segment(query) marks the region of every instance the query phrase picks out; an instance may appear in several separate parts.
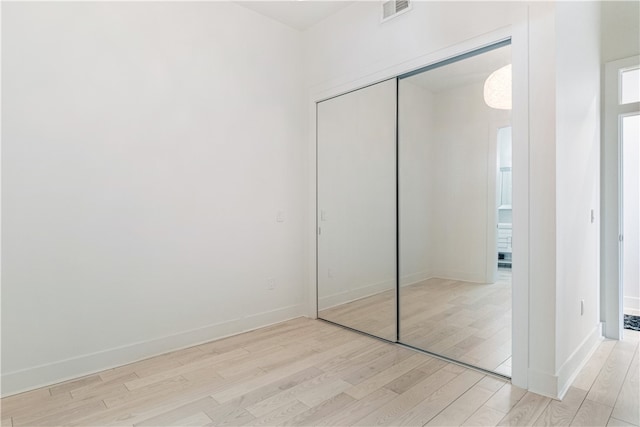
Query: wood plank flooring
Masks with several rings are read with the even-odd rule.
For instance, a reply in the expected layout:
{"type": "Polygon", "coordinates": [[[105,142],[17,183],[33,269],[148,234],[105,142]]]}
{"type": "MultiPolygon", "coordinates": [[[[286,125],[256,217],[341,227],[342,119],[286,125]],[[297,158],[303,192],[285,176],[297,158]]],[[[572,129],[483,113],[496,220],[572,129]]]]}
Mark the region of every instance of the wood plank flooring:
{"type": "Polygon", "coordinates": [[[626,331],[625,341],[603,341],[561,402],[521,390],[505,381],[317,320],[299,318],[262,329],[163,355],[63,383],[1,399],[2,426],[171,426],[239,425],[273,426],[394,425],[427,426],[561,425],[638,426],[638,332],[626,331]]]}
{"type": "MultiPolygon", "coordinates": [[[[400,342],[508,376],[511,376],[511,328],[512,320],[511,269],[499,269],[495,284],[481,284],[437,278],[433,278],[400,288],[400,342]]],[[[318,317],[393,341],[395,336],[395,290],[390,290],[320,311],[318,317]]]]}

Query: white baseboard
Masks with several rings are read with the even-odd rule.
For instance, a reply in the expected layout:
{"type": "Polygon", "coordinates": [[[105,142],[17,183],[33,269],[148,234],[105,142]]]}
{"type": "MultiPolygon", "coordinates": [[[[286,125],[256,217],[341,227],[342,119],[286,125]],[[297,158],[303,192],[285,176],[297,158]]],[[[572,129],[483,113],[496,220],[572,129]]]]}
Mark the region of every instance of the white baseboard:
{"type": "Polygon", "coordinates": [[[569,389],[576,377],[587,362],[602,340],[602,324],[596,325],[582,342],[563,364],[555,375],[530,369],[529,372],[529,391],[556,399],[562,399],[569,389]]]}
{"type": "MultiPolygon", "coordinates": [[[[319,310],[324,310],[371,296],[395,288],[395,281],[383,281],[338,293],[318,298],[318,304],[319,310]]],[[[422,271],[401,277],[401,287],[413,285],[432,278],[436,278],[448,280],[464,281],[474,283],[484,283],[476,275],[464,272],[440,271],[436,273],[429,271],[422,271]]]]}
{"type": "Polygon", "coordinates": [[[159,338],[134,343],[93,353],[2,374],[2,397],[54,384],[127,364],[169,352],[197,345],[218,339],[299,317],[304,316],[304,305],[295,305],[210,325],[159,338]]]}
{"type": "Polygon", "coordinates": [[[325,310],[333,307],[351,302],[377,294],[389,290],[395,289],[395,280],[388,280],[364,286],[319,298],[318,303],[319,310],[325,310]]]}
{"type": "Polygon", "coordinates": [[[640,310],[640,298],[636,297],[632,297],[624,296],[623,301],[624,310],[636,310],[634,311],[640,310]]]}
{"type": "MultiPolygon", "coordinates": [[[[325,310],[339,305],[348,303],[386,291],[395,287],[394,281],[383,281],[338,293],[318,298],[318,304],[319,310],[325,310]]],[[[432,278],[436,278],[448,280],[464,281],[474,283],[484,283],[477,275],[466,272],[440,271],[436,272],[426,271],[419,272],[406,275],[400,278],[401,287],[410,286],[432,278]]]]}
{"type": "Polygon", "coordinates": [[[557,376],[558,378],[557,388],[558,392],[558,398],[562,399],[581,370],[602,341],[602,326],[599,322],[586,337],[578,347],[569,357],[558,370],[557,376]]]}
{"type": "Polygon", "coordinates": [[[580,371],[584,366],[598,346],[602,339],[602,327],[599,323],[587,336],[578,347],[558,370],[556,374],[551,374],[529,369],[528,388],[529,391],[556,399],[562,399],[580,371]]]}
{"type": "Polygon", "coordinates": [[[400,281],[402,287],[408,286],[422,282],[435,276],[429,271],[421,271],[423,272],[418,272],[401,277],[400,281]]]}
{"type": "Polygon", "coordinates": [[[441,279],[450,280],[463,281],[473,283],[480,283],[482,284],[487,283],[485,279],[484,273],[475,273],[463,271],[454,271],[442,270],[432,272],[431,277],[436,277],[441,279]]]}
{"type": "Polygon", "coordinates": [[[528,391],[548,397],[557,398],[558,394],[557,383],[557,376],[555,375],[539,371],[533,369],[529,369],[528,374],[528,391]]]}

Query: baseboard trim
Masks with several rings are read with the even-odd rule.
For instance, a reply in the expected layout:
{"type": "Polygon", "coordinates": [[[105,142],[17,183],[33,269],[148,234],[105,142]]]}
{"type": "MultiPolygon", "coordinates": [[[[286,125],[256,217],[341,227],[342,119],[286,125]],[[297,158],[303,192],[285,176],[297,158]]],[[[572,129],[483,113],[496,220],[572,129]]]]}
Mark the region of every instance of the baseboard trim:
{"type": "MultiPolygon", "coordinates": [[[[395,288],[395,281],[385,281],[367,285],[354,289],[322,297],[318,299],[318,304],[319,310],[326,310],[344,304],[359,300],[395,288]]],[[[401,287],[411,286],[432,278],[437,278],[447,280],[464,281],[472,283],[485,283],[475,275],[463,272],[459,272],[443,271],[435,273],[428,271],[425,271],[411,274],[401,277],[401,287]]]]}
{"type": "Polygon", "coordinates": [[[557,376],[555,375],[539,371],[533,369],[529,369],[528,376],[528,391],[548,397],[553,398],[557,398],[557,376]]]}
{"type": "Polygon", "coordinates": [[[401,287],[411,286],[412,285],[417,284],[434,277],[432,273],[428,271],[421,272],[415,273],[401,277],[400,281],[401,283],[401,287]]]}
{"type": "Polygon", "coordinates": [[[602,324],[598,323],[587,336],[578,347],[563,364],[559,369],[557,374],[558,380],[557,386],[558,394],[558,398],[562,399],[581,370],[595,351],[603,339],[602,334],[602,324]]]}
{"type": "Polygon", "coordinates": [[[433,271],[431,277],[447,280],[463,281],[465,282],[481,284],[486,284],[487,282],[485,279],[484,274],[459,271],[441,271],[433,271]]]}
{"type": "Polygon", "coordinates": [[[558,370],[556,374],[551,374],[529,369],[529,391],[555,399],[562,399],[580,371],[595,351],[602,340],[602,325],[599,323],[587,336],[571,355],[558,370]]]}
{"type": "Polygon", "coordinates": [[[363,286],[343,292],[319,298],[318,305],[320,311],[368,297],[389,290],[395,289],[395,280],[391,280],[389,281],[385,281],[363,286]]]}
{"type": "Polygon", "coordinates": [[[636,297],[632,297],[624,296],[623,299],[623,304],[624,310],[640,310],[640,298],[636,297]]]}
{"type": "Polygon", "coordinates": [[[304,316],[304,305],[300,304],[278,309],[214,324],[150,340],[138,342],[97,352],[11,372],[3,373],[1,377],[2,397],[8,396],[92,374],[152,357],[256,329],[295,318],[304,316]]]}

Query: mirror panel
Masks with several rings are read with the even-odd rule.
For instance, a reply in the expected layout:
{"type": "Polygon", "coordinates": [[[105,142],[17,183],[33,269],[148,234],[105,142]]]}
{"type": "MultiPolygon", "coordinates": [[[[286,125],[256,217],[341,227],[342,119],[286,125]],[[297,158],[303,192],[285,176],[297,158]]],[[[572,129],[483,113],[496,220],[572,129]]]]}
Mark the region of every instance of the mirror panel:
{"type": "Polygon", "coordinates": [[[317,226],[317,271],[318,317],[392,341],[396,341],[396,79],[392,79],[321,102],[317,104],[317,226]]]}
{"type": "Polygon", "coordinates": [[[510,376],[511,338],[511,180],[510,109],[489,108],[484,94],[485,82],[492,73],[511,63],[510,45],[481,52],[399,79],[398,116],[399,171],[398,176],[399,206],[399,342],[469,364],[510,376]],[[504,243],[501,256],[509,258],[508,266],[499,260],[498,241],[504,243]]]}

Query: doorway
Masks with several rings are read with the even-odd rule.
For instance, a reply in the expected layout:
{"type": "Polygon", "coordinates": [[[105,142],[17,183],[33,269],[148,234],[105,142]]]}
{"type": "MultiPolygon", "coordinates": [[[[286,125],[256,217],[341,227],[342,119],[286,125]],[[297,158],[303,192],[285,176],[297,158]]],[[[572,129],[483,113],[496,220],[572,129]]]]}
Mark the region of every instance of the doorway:
{"type": "Polygon", "coordinates": [[[636,313],[640,302],[638,294],[639,265],[638,200],[638,171],[640,164],[638,151],[640,128],[640,55],[606,63],[604,96],[605,100],[602,163],[602,195],[601,200],[603,224],[601,232],[602,251],[601,265],[601,319],[604,324],[604,336],[614,339],[623,339],[623,320],[625,312],[636,313]]]}
{"type": "Polygon", "coordinates": [[[621,274],[623,301],[623,318],[625,327],[636,324],[640,315],[640,190],[640,112],[636,112],[620,116],[620,144],[622,173],[621,177],[622,197],[620,205],[622,227],[621,258],[621,274]]]}

